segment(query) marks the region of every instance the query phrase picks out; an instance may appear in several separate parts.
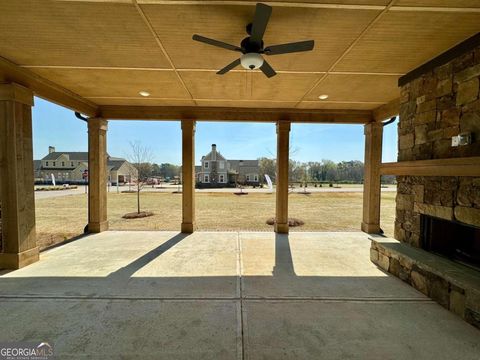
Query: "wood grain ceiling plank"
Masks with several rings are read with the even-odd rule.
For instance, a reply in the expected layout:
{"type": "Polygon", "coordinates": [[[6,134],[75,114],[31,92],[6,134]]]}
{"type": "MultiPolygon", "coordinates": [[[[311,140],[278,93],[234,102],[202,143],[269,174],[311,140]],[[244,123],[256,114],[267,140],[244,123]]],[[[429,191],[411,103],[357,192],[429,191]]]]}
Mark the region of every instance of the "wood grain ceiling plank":
{"type": "Polygon", "coordinates": [[[256,72],[252,74],[252,81],[251,98],[259,100],[293,101],[297,101],[302,98],[303,94],[323,75],[307,74],[283,74],[270,78],[266,78],[263,73],[256,72]]]}
{"type": "Polygon", "coordinates": [[[396,2],[396,6],[402,6],[423,7],[421,6],[430,7],[434,7],[457,8],[480,8],[480,2],[477,0],[399,0],[396,2]]]}
{"type": "Polygon", "coordinates": [[[329,72],[333,71],[338,63],[345,57],[349,54],[349,53],[354,47],[363,37],[363,36],[369,32],[371,28],[373,28],[375,24],[381,20],[382,18],[394,4],[396,0],[390,0],[387,6],[379,13],[375,17],[367,26],[363,28],[359,35],[356,38],[334,62],[330,66],[326,74],[324,75],[305,93],[300,101],[301,101],[307,98],[311,92],[327,78],[329,72]]]}
{"type": "Polygon", "coordinates": [[[190,90],[194,98],[211,99],[236,99],[245,100],[249,99],[248,75],[246,71],[240,72],[230,72],[222,76],[217,75],[209,72],[196,72],[182,71],[181,73],[186,85],[190,90]]]}
{"type": "Polygon", "coordinates": [[[155,30],[150,20],[147,16],[142,8],[138,4],[136,0],[132,0],[137,11],[147,26],[150,32],[154,38],[158,46],[173,69],[177,78],[177,79],[180,84],[189,95],[189,96],[193,101],[193,97],[189,89],[186,85],[183,79],[178,72],[170,56],[167,52],[158,34],[155,30]]]}
{"type": "Polygon", "coordinates": [[[24,65],[65,65],[88,66],[138,66],[167,68],[169,64],[155,43],[132,4],[88,2],[66,2],[35,0],[27,1],[0,1],[0,54],[17,64],[24,65]]]}
{"type": "Polygon", "coordinates": [[[57,84],[42,77],[27,69],[22,68],[4,58],[0,57],[0,81],[5,82],[13,82],[19,84],[32,90],[35,95],[55,103],[90,116],[96,116],[98,108],[96,104],[90,100],[84,98],[75,93],[70,90],[60,86],[57,84]]]}
{"type": "MultiPolygon", "coordinates": [[[[251,6],[216,6],[212,5],[190,6],[156,5],[141,5],[159,35],[176,68],[219,69],[239,57],[238,53],[217,48],[196,42],[190,38],[196,33],[236,45],[246,36],[245,27],[252,20],[254,9],[253,2],[251,6]]],[[[378,14],[377,10],[314,9],[274,7],[264,40],[266,45],[311,39],[316,41],[315,50],[311,52],[267,57],[269,61],[276,70],[325,71],[329,66],[359,34],[361,30],[378,14]]]]}
{"type": "Polygon", "coordinates": [[[382,18],[369,33],[364,36],[344,59],[335,66],[334,71],[365,71],[388,72],[407,72],[415,68],[460,42],[480,31],[480,13],[417,12],[391,11],[382,18]]]}
{"type": "MultiPolygon", "coordinates": [[[[266,4],[277,7],[292,7],[315,8],[333,8],[356,9],[378,9],[388,4],[389,0],[330,0],[327,2],[323,0],[295,0],[291,1],[281,0],[262,1],[266,4]]],[[[243,6],[245,5],[256,4],[259,0],[137,0],[138,4],[153,5],[232,5],[243,6]]]]}
{"type": "Polygon", "coordinates": [[[308,100],[316,100],[320,102],[318,97],[323,94],[328,94],[328,101],[363,102],[373,102],[386,103],[396,98],[400,95],[397,83],[399,76],[362,75],[335,75],[329,74],[322,82],[315,87],[305,99],[308,100]]]}
{"type": "Polygon", "coordinates": [[[80,95],[86,97],[138,97],[140,91],[148,91],[152,97],[165,97],[190,99],[189,95],[179,83],[173,71],[164,72],[150,71],[114,70],[45,69],[37,68],[31,70],[39,75],[75,92],[80,95]]]}

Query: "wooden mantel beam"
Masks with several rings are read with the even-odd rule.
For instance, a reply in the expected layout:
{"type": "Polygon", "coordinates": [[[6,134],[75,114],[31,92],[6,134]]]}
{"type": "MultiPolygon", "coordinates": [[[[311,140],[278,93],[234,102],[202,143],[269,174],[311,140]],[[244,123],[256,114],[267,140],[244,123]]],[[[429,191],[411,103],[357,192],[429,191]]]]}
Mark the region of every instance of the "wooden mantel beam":
{"type": "Polygon", "coordinates": [[[48,80],[47,80],[27,69],[19,66],[0,56],[0,83],[16,83],[28,88],[37,96],[86,115],[93,117],[97,115],[98,110],[97,105],[90,101],[48,80]]]}
{"type": "Polygon", "coordinates": [[[241,108],[185,106],[100,106],[101,117],[111,120],[167,120],[190,119],[208,121],[234,121],[257,122],[275,122],[285,120],[292,122],[303,123],[332,123],[355,124],[365,124],[373,121],[371,111],[357,110],[325,110],[258,108],[241,108]]]}
{"type": "Polygon", "coordinates": [[[467,157],[465,158],[459,158],[439,159],[427,160],[407,161],[388,163],[382,163],[380,167],[380,175],[393,175],[400,176],[404,175],[419,176],[480,176],[480,157],[467,157]]]}

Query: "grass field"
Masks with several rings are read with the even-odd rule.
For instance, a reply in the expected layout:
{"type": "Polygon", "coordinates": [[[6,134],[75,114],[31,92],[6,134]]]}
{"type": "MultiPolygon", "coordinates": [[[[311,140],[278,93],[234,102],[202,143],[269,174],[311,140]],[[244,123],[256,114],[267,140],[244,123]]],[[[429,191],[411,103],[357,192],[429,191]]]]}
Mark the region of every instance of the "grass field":
{"type": "MultiPolygon", "coordinates": [[[[197,225],[199,230],[210,230],[235,231],[239,230],[262,231],[271,231],[273,227],[265,224],[266,220],[275,215],[275,194],[251,193],[245,196],[237,196],[230,193],[201,193],[196,196],[197,225]]],[[[310,195],[290,194],[289,201],[289,216],[299,218],[306,224],[291,231],[359,231],[362,214],[362,193],[344,193],[314,193],[310,195]]],[[[155,215],[149,218],[126,220],[121,217],[126,213],[136,211],[136,194],[126,194],[108,193],[108,215],[111,229],[120,230],[179,230],[181,221],[181,195],[168,193],[141,193],[143,210],[153,211],[155,215]]],[[[44,247],[81,234],[87,222],[87,201],[86,194],[74,195],[36,200],[36,222],[40,246],[44,247]]],[[[395,210],[395,192],[384,192],[382,196],[382,227],[387,235],[392,236],[395,210]]]]}

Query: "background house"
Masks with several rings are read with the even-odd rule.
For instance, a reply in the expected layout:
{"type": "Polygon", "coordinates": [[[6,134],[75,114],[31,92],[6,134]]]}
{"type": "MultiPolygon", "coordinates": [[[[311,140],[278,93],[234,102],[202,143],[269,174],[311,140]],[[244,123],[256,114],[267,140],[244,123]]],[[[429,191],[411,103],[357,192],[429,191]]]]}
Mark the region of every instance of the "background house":
{"type": "Polygon", "coordinates": [[[201,158],[201,165],[195,167],[196,179],[199,187],[220,187],[235,186],[235,184],[257,186],[260,184],[259,168],[259,160],[227,160],[217,149],[216,144],[212,144],[211,152],[201,158]]]}
{"type": "MultiPolygon", "coordinates": [[[[55,147],[50,146],[48,154],[40,160],[34,160],[35,183],[47,183],[51,182],[51,175],[54,175],[56,182],[72,184],[86,183],[85,174],[88,174],[88,152],[56,152],[55,147]]],[[[137,178],[137,171],[134,166],[125,159],[108,156],[107,165],[108,175],[108,179],[113,185],[127,183],[137,178]]]]}

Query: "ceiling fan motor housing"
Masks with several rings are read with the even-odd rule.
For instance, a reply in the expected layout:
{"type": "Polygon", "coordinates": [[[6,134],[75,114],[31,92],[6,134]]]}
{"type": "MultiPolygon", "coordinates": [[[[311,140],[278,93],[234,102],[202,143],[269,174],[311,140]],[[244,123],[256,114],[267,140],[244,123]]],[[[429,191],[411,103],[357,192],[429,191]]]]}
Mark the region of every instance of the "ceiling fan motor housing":
{"type": "Polygon", "coordinates": [[[263,65],[264,61],[263,57],[258,53],[253,52],[251,53],[247,53],[242,55],[240,59],[242,67],[243,67],[248,70],[251,70],[258,69],[263,65]]]}

